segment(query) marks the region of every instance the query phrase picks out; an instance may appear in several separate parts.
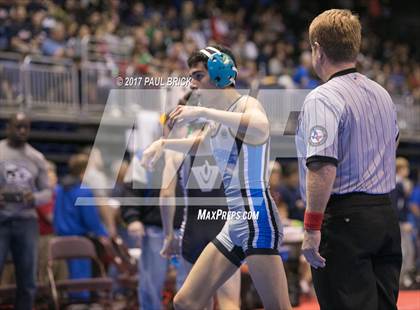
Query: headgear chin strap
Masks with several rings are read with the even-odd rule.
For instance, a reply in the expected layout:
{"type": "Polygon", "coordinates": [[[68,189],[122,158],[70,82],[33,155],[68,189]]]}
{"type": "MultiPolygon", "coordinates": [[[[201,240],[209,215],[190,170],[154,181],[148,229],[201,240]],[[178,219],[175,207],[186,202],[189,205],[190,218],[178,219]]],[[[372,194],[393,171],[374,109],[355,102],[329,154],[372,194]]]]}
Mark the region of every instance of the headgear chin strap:
{"type": "Polygon", "coordinates": [[[237,69],[232,59],[228,54],[224,53],[213,47],[209,46],[204,49],[201,49],[200,52],[201,53],[208,57],[207,67],[211,81],[219,88],[224,88],[230,85],[235,84],[235,80],[237,76],[237,69]]]}

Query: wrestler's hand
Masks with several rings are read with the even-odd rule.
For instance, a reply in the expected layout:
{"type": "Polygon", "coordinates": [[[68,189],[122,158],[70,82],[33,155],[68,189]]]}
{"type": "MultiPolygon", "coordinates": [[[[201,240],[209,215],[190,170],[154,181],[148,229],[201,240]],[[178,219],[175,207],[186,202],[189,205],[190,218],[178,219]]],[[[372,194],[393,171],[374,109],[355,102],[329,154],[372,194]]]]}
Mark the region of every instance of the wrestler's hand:
{"type": "Polygon", "coordinates": [[[178,237],[172,236],[166,236],[164,240],[163,246],[160,252],[161,257],[169,258],[173,256],[176,256],[181,254],[180,240],[178,237]]]}
{"type": "Polygon", "coordinates": [[[141,160],[141,165],[145,167],[145,168],[149,170],[153,170],[154,166],[158,160],[159,160],[162,155],[164,147],[163,145],[163,141],[164,140],[160,139],[151,144],[149,147],[144,150],[141,160]]]}
{"type": "Polygon", "coordinates": [[[179,126],[180,125],[193,121],[201,117],[202,116],[203,108],[201,107],[185,106],[179,105],[173,110],[175,111],[171,112],[169,116],[170,124],[174,125],[176,122],[179,126]]]}
{"type": "Polygon", "coordinates": [[[304,235],[302,246],[302,253],[307,261],[312,267],[316,269],[320,267],[321,268],[325,267],[326,259],[322,257],[319,253],[319,247],[321,239],[321,232],[314,230],[305,230],[304,235]]]}

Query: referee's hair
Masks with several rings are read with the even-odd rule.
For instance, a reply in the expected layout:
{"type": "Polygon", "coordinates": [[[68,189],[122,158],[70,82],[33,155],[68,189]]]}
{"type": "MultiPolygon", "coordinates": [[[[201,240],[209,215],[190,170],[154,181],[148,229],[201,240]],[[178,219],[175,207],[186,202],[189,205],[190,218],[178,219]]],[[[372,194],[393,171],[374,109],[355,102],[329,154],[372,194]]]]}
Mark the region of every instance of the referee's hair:
{"type": "Polygon", "coordinates": [[[309,28],[309,40],[312,47],[316,41],[321,46],[329,60],[333,63],[350,62],[355,61],[359,52],[361,43],[361,25],[358,16],[353,14],[348,10],[336,9],[332,9],[323,12],[312,21],[309,28]]]}

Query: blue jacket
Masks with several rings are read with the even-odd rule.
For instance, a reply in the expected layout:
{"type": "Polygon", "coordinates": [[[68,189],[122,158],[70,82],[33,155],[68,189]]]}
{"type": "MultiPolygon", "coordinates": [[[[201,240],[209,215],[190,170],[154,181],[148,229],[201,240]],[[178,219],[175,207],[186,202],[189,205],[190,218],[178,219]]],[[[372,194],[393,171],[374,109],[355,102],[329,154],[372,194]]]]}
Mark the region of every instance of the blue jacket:
{"type": "Polygon", "coordinates": [[[54,212],[54,228],[57,235],[66,236],[75,235],[84,236],[88,235],[103,236],[109,236],[104,226],[101,222],[97,209],[95,205],[81,206],[76,206],[75,203],[78,197],[93,198],[94,196],[91,190],[86,188],[81,188],[81,181],[68,177],[63,180],[63,185],[57,186],[56,193],[56,198],[54,212]]]}

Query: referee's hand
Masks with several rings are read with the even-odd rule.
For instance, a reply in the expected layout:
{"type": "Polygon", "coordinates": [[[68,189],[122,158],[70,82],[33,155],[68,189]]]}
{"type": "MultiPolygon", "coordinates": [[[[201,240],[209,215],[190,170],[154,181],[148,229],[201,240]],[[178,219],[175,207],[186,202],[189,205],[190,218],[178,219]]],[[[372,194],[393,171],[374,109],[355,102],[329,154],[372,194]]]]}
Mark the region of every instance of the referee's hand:
{"type": "Polygon", "coordinates": [[[316,269],[320,267],[321,268],[325,267],[326,259],[322,257],[319,253],[319,247],[321,239],[321,232],[313,230],[305,230],[304,235],[302,246],[302,253],[307,261],[312,267],[316,269]]]}

